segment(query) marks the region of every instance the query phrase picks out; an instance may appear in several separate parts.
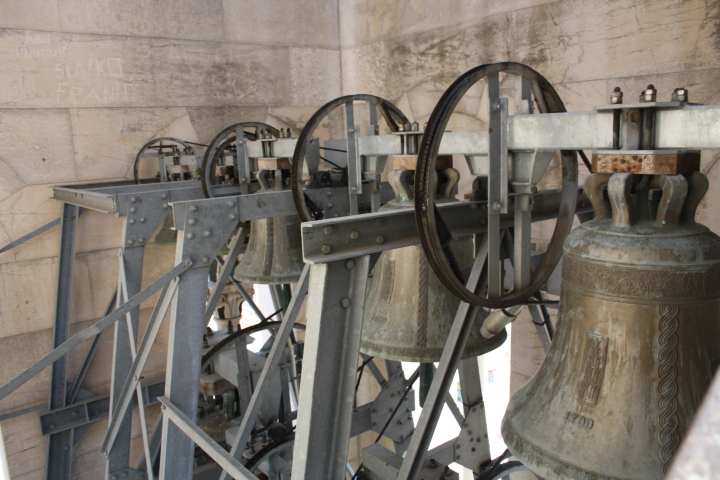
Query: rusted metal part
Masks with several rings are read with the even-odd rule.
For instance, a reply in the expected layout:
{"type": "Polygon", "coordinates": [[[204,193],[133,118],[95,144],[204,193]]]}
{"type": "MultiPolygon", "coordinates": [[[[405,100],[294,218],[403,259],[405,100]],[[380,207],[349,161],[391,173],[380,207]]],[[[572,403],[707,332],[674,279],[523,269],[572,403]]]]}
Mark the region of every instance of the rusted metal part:
{"type": "MultiPolygon", "coordinates": [[[[657,479],[665,476],[720,361],[720,238],[688,215],[688,183],[683,176],[633,178],[630,174],[617,173],[609,179],[613,218],[599,218],[578,227],[568,238],[565,249],[559,330],[545,362],[535,377],[511,399],[503,424],[503,437],[514,455],[544,479],[657,479]],[[661,189],[661,196],[648,194],[654,189],[661,189]]],[[[588,183],[601,186],[603,178],[593,178],[588,183]]]]}
{"type": "Polygon", "coordinates": [[[592,156],[592,172],[597,173],[627,173],[653,175],[666,175],[689,174],[699,170],[700,162],[700,151],[639,150],[635,151],[617,150],[595,151],[592,156]]]}

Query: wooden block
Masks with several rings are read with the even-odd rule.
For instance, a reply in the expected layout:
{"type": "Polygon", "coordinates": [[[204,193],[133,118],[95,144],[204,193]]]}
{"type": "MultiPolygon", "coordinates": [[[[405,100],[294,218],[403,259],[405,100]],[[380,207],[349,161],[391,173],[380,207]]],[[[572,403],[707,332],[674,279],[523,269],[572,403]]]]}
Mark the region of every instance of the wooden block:
{"type": "Polygon", "coordinates": [[[287,158],[277,158],[266,157],[257,159],[257,164],[258,170],[290,170],[290,160],[287,158]]]}
{"type": "Polygon", "coordinates": [[[700,151],[694,151],[657,150],[641,151],[611,151],[595,151],[592,156],[592,167],[594,173],[629,173],[651,175],[667,175],[688,174],[699,170],[700,160],[700,151]]]}

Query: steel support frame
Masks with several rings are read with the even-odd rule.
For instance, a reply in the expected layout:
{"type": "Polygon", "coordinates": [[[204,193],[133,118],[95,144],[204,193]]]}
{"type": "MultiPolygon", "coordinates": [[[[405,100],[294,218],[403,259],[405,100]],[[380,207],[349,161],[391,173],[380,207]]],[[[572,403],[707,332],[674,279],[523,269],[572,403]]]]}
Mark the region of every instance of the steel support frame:
{"type": "MultiPolygon", "coordinates": [[[[64,204],[61,222],[61,232],[54,325],[53,330],[53,348],[58,348],[68,337],[70,320],[72,293],[72,274],[75,252],[75,238],[77,219],[79,215],[79,209],[76,205],[64,204]]],[[[74,430],[68,430],[50,435],[47,456],[46,479],[51,480],[68,480],[71,476],[74,440],[74,430]]],[[[49,407],[50,410],[66,407],[67,398],[67,383],[66,356],[53,361],[51,369],[51,381],[49,407]]]]}
{"type": "Polygon", "coordinates": [[[355,378],[370,257],[363,256],[351,260],[311,265],[310,270],[310,292],[307,307],[307,323],[300,389],[298,420],[296,429],[292,473],[293,478],[344,478],[352,421],[355,378]]]}

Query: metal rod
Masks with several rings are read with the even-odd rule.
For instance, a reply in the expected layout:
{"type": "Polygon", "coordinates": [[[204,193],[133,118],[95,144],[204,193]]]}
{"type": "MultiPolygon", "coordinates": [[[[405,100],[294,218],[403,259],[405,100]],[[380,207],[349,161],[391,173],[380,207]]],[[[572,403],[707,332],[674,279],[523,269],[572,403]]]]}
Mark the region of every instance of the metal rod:
{"type": "MultiPolygon", "coordinates": [[[[244,413],[239,429],[233,441],[230,453],[233,458],[240,458],[246,446],[253,428],[255,426],[265,393],[270,384],[271,374],[277,367],[282,358],[292,329],[308,291],[310,266],[306,264],[302,270],[297,289],[285,314],[273,341],[272,347],[266,359],[246,411],[244,413]]],[[[220,480],[226,480],[228,476],[224,473],[220,475],[220,480]]]]}
{"type": "MultiPolygon", "coordinates": [[[[479,308],[472,307],[465,302],[461,302],[456,313],[426,400],[417,425],[404,458],[397,479],[402,480],[414,479],[422,468],[425,453],[431,440],[444,403],[444,398],[459,363],[469,333],[478,314],[482,312],[479,308]]],[[[487,256],[488,248],[488,242],[487,237],[480,248],[476,257],[466,285],[468,289],[475,290],[480,279],[487,256]]]]}
{"type": "Polygon", "coordinates": [[[271,317],[266,318],[262,312],[254,301],[252,297],[237,279],[235,279],[233,274],[230,278],[231,281],[239,291],[244,300],[251,308],[255,313],[260,320],[266,320],[271,317]]]}
{"type": "Polygon", "coordinates": [[[357,153],[357,148],[356,141],[357,135],[354,118],[354,102],[351,100],[345,103],[345,117],[347,137],[346,143],[347,147],[348,185],[349,202],[348,206],[349,208],[348,213],[351,215],[359,213],[358,197],[362,194],[362,171],[357,153]]]}
{"type": "Polygon", "coordinates": [[[140,383],[142,371],[149,356],[150,352],[171,302],[177,290],[177,281],[173,281],[164,287],[160,296],[150,317],[147,330],[140,346],[139,353],[134,359],[133,363],[129,370],[123,386],[119,392],[117,405],[113,407],[111,417],[101,449],[106,452],[112,447],[120,427],[120,423],[132,400],[133,392],[140,383]]]}
{"type": "Polygon", "coordinates": [[[243,245],[242,241],[244,233],[244,228],[239,228],[237,233],[231,243],[228,255],[228,261],[223,264],[221,272],[217,279],[216,284],[209,298],[204,318],[205,324],[209,322],[215,310],[229,278],[234,268],[243,245]]]}
{"type": "Polygon", "coordinates": [[[312,265],[310,283],[312,291],[308,293],[307,320],[300,388],[300,398],[293,457],[292,478],[319,479],[334,479],[343,478],[352,427],[352,418],[355,378],[356,373],[370,256],[364,256],[352,260],[312,265]]]}
{"type": "MultiPolygon", "coordinates": [[[[64,344],[68,338],[70,319],[70,311],[72,299],[73,267],[75,252],[75,237],[77,220],[79,213],[79,207],[64,203],[61,225],[60,247],[55,310],[55,317],[53,325],[53,347],[57,348],[64,344]]],[[[46,479],[51,480],[68,480],[71,476],[71,469],[73,456],[74,432],[71,430],[50,435],[47,458],[46,479]]],[[[67,383],[66,360],[63,355],[54,359],[52,363],[49,409],[56,409],[66,406],[67,394],[67,383]]]]}
{"type": "MultiPolygon", "coordinates": [[[[90,347],[84,359],[80,370],[70,387],[68,395],[67,403],[71,404],[75,402],[83,385],[96,354],[100,338],[100,333],[93,338],[93,339],[90,347]]],[[[105,310],[104,317],[111,313],[116,303],[117,295],[117,289],[113,294],[111,299],[105,310]]]]}
{"type": "Polygon", "coordinates": [[[159,397],[162,406],[164,418],[168,419],[209,456],[222,468],[224,472],[236,479],[249,480],[257,480],[257,477],[240,463],[241,462],[230,455],[206,433],[195,425],[192,420],[176,407],[165,397],[159,397]]]}
{"type": "Polygon", "coordinates": [[[61,223],[61,217],[53,220],[10,242],[0,248],[0,254],[4,253],[15,248],[20,245],[45,232],[53,228],[61,223]]]}
{"type": "Polygon", "coordinates": [[[192,263],[187,259],[159,278],[148,287],[132,297],[125,303],[112,312],[91,325],[71,336],[66,340],[30,367],[22,372],[0,387],[0,401],[6,397],[47,367],[56,360],[63,357],[84,341],[98,334],[122,318],[130,310],[136,307],[146,300],[172,280],[189,269],[192,263]]]}

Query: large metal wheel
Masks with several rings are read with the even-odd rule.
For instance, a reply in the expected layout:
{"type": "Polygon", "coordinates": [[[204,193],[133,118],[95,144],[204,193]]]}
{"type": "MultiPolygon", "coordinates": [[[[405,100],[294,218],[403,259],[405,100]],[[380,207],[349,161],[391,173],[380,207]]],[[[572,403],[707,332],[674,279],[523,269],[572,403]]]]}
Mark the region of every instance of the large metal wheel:
{"type": "Polygon", "coordinates": [[[572,227],[578,191],[577,184],[578,177],[576,151],[562,151],[562,193],[557,222],[547,250],[529,283],[523,288],[490,298],[480,289],[473,291],[465,287],[465,279],[460,273],[446,243],[452,236],[437,209],[434,184],[435,166],[441,140],[455,107],[471,87],[492,74],[516,75],[529,81],[538,111],[542,113],[566,112],[563,102],[551,84],[539,73],[527,66],[517,63],[507,62],[478,66],[461,75],[444,93],[431,115],[422,140],[418,160],[415,187],[415,215],[421,242],[431,266],[446,287],[465,302],[488,308],[503,308],[525,303],[536,294],[554,270],[561,257],[563,244],[572,227]]]}
{"type": "MultiPolygon", "coordinates": [[[[206,151],[203,159],[201,181],[204,195],[208,198],[224,195],[215,187],[224,186],[240,185],[236,169],[239,156],[246,140],[253,141],[260,137],[262,131],[278,137],[279,130],[272,126],[262,122],[254,122],[250,121],[232,124],[224,129],[213,138],[206,151]],[[218,175],[218,167],[223,167],[223,175],[218,175]],[[239,135],[243,137],[238,140],[239,135]]],[[[230,192],[234,194],[238,192],[230,192]]]]}
{"type": "Polygon", "coordinates": [[[396,132],[403,126],[409,123],[407,117],[392,103],[382,98],[367,94],[358,94],[339,97],[323,105],[306,123],[298,138],[292,161],[290,183],[296,208],[302,222],[323,218],[323,214],[309,202],[304,190],[313,183],[322,183],[322,177],[339,177],[346,182],[349,175],[356,175],[360,165],[351,165],[353,154],[350,150],[355,148],[354,139],[349,138],[359,130],[354,113],[356,103],[365,104],[369,113],[369,135],[378,134],[380,127],[378,113],[384,120],[389,131],[396,132]],[[340,107],[344,108],[345,120],[344,129],[348,135],[346,144],[352,147],[337,148],[320,145],[316,135],[319,126],[340,107]],[[329,153],[342,153],[346,158],[344,166],[327,158],[329,153]],[[329,169],[320,168],[321,162],[330,167],[329,169]]]}

